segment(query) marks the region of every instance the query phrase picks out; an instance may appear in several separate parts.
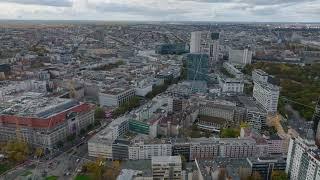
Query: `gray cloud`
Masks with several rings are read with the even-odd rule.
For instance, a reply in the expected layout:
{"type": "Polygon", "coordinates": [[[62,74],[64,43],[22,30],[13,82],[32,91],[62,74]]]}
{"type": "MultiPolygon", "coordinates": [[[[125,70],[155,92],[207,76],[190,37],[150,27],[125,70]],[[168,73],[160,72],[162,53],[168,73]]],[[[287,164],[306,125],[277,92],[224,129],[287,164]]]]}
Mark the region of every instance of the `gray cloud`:
{"type": "Polygon", "coordinates": [[[0,2],[4,2],[20,4],[29,5],[42,5],[47,6],[64,7],[70,7],[72,6],[72,2],[68,0],[0,0],[0,2]]]}
{"type": "Polygon", "coordinates": [[[139,15],[141,15],[151,17],[159,17],[164,16],[162,17],[175,16],[179,16],[189,12],[189,11],[183,9],[171,8],[167,8],[163,9],[155,7],[147,7],[136,5],[131,5],[112,3],[101,3],[99,4],[94,6],[89,4],[89,9],[93,8],[100,12],[104,12],[108,13],[112,12],[117,13],[122,13],[124,12],[128,14],[139,15]]]}

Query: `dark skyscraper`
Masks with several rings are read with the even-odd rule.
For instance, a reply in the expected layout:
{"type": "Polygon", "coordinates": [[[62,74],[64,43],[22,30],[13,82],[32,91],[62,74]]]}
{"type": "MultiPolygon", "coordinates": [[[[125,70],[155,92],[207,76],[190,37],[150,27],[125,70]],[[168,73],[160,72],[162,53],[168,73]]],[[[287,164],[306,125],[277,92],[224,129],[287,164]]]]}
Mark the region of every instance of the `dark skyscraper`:
{"type": "Polygon", "coordinates": [[[206,54],[199,54],[191,53],[187,55],[187,78],[188,80],[192,80],[207,81],[208,77],[208,64],[209,56],[206,54]]]}

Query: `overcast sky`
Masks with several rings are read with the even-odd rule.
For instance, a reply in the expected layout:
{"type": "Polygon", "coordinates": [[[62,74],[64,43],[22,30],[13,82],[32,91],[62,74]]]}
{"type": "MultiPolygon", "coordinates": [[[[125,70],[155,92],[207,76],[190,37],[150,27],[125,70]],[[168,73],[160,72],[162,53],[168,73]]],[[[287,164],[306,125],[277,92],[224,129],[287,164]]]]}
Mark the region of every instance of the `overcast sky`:
{"type": "Polygon", "coordinates": [[[0,0],[0,19],[57,20],[132,20],[140,21],[138,20],[171,21],[239,21],[262,22],[320,22],[320,0],[0,0]]]}

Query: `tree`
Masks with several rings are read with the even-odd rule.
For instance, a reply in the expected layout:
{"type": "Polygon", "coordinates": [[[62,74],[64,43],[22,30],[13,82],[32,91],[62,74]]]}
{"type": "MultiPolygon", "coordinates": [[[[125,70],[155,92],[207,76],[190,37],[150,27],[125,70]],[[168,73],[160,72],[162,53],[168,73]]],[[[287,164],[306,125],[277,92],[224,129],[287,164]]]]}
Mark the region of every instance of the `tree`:
{"type": "Polygon", "coordinates": [[[72,134],[67,136],[67,141],[69,141],[69,142],[74,140],[76,136],[75,134],[72,134]]]}
{"type": "Polygon", "coordinates": [[[103,109],[104,108],[98,107],[95,109],[95,111],[94,115],[95,119],[104,119],[105,117],[105,113],[103,109]]]}
{"type": "Polygon", "coordinates": [[[80,135],[84,135],[86,132],[86,130],[82,128],[80,131],[80,135]]]}
{"type": "Polygon", "coordinates": [[[254,171],[251,176],[249,176],[247,180],[263,180],[259,172],[254,171]]]}
{"type": "Polygon", "coordinates": [[[222,129],[220,133],[220,137],[223,138],[235,138],[239,136],[240,136],[240,131],[239,129],[227,128],[226,129],[222,129]]]}
{"type": "Polygon", "coordinates": [[[270,179],[275,180],[288,180],[288,176],[285,171],[273,171],[272,174],[272,178],[270,179]]]}
{"type": "Polygon", "coordinates": [[[187,160],[185,156],[184,155],[180,155],[182,164],[182,169],[184,170],[186,168],[186,164],[187,160]]]}
{"type": "Polygon", "coordinates": [[[35,156],[39,157],[38,158],[44,155],[44,152],[43,148],[37,147],[39,148],[36,148],[35,152],[35,156]]]}
{"type": "Polygon", "coordinates": [[[103,179],[103,175],[102,177],[104,171],[103,162],[105,162],[101,159],[103,158],[97,158],[97,160],[92,162],[89,162],[83,165],[83,170],[89,173],[92,178],[93,179],[97,180],[101,180],[103,179]]]}
{"type": "Polygon", "coordinates": [[[105,172],[104,175],[105,178],[108,179],[112,180],[116,180],[118,176],[119,175],[121,170],[120,165],[120,161],[116,160],[117,161],[113,161],[111,167],[108,167],[105,172]]]}
{"type": "Polygon", "coordinates": [[[27,144],[27,143],[24,142],[19,140],[15,140],[17,141],[10,141],[6,144],[5,148],[5,152],[10,160],[17,162],[20,162],[26,160],[29,153],[29,148],[27,144]]]}

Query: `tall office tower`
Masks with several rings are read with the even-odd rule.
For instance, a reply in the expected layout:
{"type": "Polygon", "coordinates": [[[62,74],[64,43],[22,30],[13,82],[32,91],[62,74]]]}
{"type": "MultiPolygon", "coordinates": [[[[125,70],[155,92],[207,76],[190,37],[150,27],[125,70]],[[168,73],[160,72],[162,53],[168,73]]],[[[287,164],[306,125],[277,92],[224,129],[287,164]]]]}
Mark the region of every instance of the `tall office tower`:
{"type": "Polygon", "coordinates": [[[207,31],[197,31],[191,33],[190,52],[191,53],[203,53],[208,54],[209,58],[209,64],[211,67],[214,63],[214,62],[218,61],[219,57],[219,50],[220,42],[219,44],[220,33],[214,33],[207,31]]]}
{"type": "Polygon", "coordinates": [[[201,54],[197,53],[199,54],[188,54],[187,57],[187,78],[188,80],[192,80],[207,81],[208,79],[208,62],[209,56],[206,54],[201,54]]]}
{"type": "Polygon", "coordinates": [[[302,139],[303,138],[297,137],[299,138],[294,138],[290,139],[289,147],[287,156],[287,160],[286,173],[288,173],[289,177],[289,179],[296,180],[319,180],[320,178],[320,170],[319,151],[317,147],[315,146],[314,141],[310,141],[302,139]]]}
{"type": "Polygon", "coordinates": [[[239,50],[234,50],[230,49],[229,52],[229,62],[232,63],[236,64],[243,65],[251,64],[252,60],[252,55],[253,55],[252,51],[248,50],[249,49],[239,50]]]}
{"type": "Polygon", "coordinates": [[[219,60],[219,52],[220,54],[219,49],[220,44],[219,42],[220,34],[218,33],[211,33],[209,47],[209,51],[210,63],[211,61],[210,65],[211,65],[215,62],[219,60]]]}
{"type": "Polygon", "coordinates": [[[312,118],[315,127],[317,127],[316,132],[316,142],[317,146],[319,146],[320,148],[320,122],[319,124],[320,120],[320,96],[316,105],[315,110],[313,117],[313,120],[312,118]]]}
{"type": "Polygon", "coordinates": [[[192,32],[191,35],[190,49],[190,53],[201,53],[201,44],[202,32],[200,31],[194,31],[196,32],[192,32]]]}
{"type": "Polygon", "coordinates": [[[272,113],[272,114],[277,112],[278,101],[280,93],[280,89],[278,86],[268,83],[255,83],[254,85],[253,92],[253,96],[256,100],[258,102],[262,105],[267,112],[268,113],[272,113]]]}
{"type": "Polygon", "coordinates": [[[182,178],[182,164],[181,157],[179,156],[153,156],[152,159],[151,164],[152,162],[152,169],[153,179],[158,180],[168,179],[173,180],[181,180],[182,178]]]}

